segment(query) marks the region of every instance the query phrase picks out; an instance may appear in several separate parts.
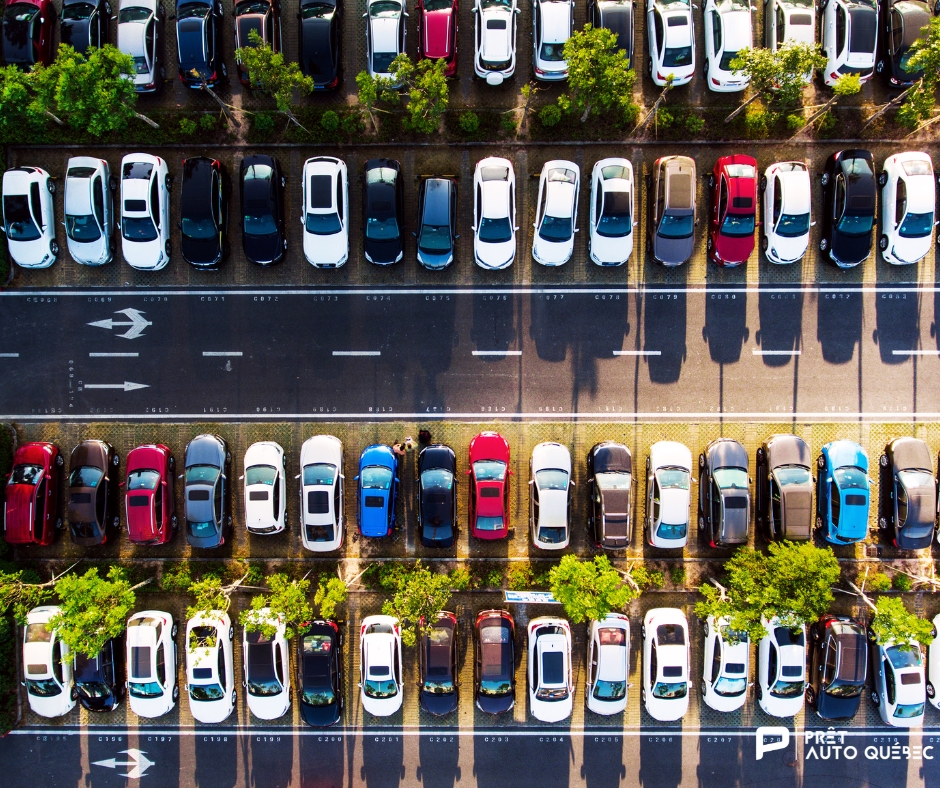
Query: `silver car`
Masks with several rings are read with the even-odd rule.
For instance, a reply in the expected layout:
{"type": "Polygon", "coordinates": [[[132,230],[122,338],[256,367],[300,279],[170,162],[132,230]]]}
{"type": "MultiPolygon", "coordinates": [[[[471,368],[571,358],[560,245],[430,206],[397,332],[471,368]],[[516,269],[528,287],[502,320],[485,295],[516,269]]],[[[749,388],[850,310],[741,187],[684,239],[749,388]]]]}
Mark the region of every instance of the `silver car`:
{"type": "Polygon", "coordinates": [[[65,223],[69,253],[77,263],[92,266],[104,265],[112,261],[116,246],[113,239],[114,219],[114,194],[117,184],[116,179],[111,176],[108,162],[103,159],[82,156],[69,158],[65,182],[65,223]]]}

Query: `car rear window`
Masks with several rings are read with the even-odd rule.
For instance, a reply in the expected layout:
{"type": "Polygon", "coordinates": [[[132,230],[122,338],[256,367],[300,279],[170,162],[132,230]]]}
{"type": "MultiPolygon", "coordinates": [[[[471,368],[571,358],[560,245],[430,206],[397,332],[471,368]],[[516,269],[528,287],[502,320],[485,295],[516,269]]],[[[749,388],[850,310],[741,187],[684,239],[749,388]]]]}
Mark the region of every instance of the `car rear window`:
{"type": "Polygon", "coordinates": [[[681,666],[663,666],[662,670],[662,674],[663,678],[678,678],[682,676],[683,670],[681,666]]]}
{"type": "Polygon", "coordinates": [[[657,627],[657,639],[660,645],[685,645],[685,632],[682,626],[675,624],[669,624],[667,625],[661,625],[657,627]]]}
{"type": "Polygon", "coordinates": [[[145,212],[147,209],[147,205],[145,200],[135,199],[124,200],[124,208],[125,212],[145,212]]]}
{"type": "Polygon", "coordinates": [[[920,673],[916,672],[908,673],[901,674],[900,679],[902,685],[915,685],[921,683],[921,678],[920,673]]]}
{"type": "Polygon", "coordinates": [[[802,666],[790,665],[785,665],[781,667],[781,675],[784,677],[790,677],[797,678],[801,676],[803,672],[802,666]]]}
{"type": "Polygon", "coordinates": [[[487,21],[486,26],[488,30],[503,30],[507,29],[507,23],[505,19],[492,19],[487,21]]]}
{"type": "Polygon", "coordinates": [[[135,495],[137,496],[130,496],[128,499],[128,506],[133,507],[145,507],[149,505],[149,496],[135,495]]]}
{"type": "MultiPolygon", "coordinates": [[[[153,164],[149,162],[129,162],[124,164],[122,173],[123,179],[138,179],[149,180],[153,170],[153,164]]],[[[149,18],[149,11],[147,15],[149,18]]]]}
{"type": "Polygon", "coordinates": [[[212,668],[202,667],[204,668],[193,668],[192,673],[194,679],[212,679],[212,668]]]}
{"type": "Polygon", "coordinates": [[[727,497],[724,502],[726,509],[747,509],[748,498],[741,496],[727,497]]]}
{"type": "Polygon", "coordinates": [[[208,501],[210,498],[210,494],[208,490],[191,490],[188,497],[190,501],[208,501]]]}
{"type": "Polygon", "coordinates": [[[269,492],[266,490],[259,491],[249,491],[249,501],[265,501],[269,499],[269,492]]]}
{"type": "Polygon", "coordinates": [[[91,493],[73,493],[70,497],[71,502],[77,504],[87,504],[91,502],[91,493]]]}
{"type": "Polygon", "coordinates": [[[853,506],[863,506],[866,504],[866,500],[865,496],[854,494],[846,495],[845,499],[846,505],[853,506]]]}
{"type": "Polygon", "coordinates": [[[385,502],[383,497],[377,496],[366,496],[364,502],[365,506],[368,508],[382,508],[385,502]]]}

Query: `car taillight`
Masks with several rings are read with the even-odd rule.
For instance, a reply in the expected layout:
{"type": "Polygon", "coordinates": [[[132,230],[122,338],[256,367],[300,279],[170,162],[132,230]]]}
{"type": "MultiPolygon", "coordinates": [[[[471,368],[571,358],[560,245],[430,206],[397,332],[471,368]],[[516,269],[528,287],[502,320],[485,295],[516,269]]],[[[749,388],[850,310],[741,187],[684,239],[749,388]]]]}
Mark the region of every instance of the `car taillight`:
{"type": "Polygon", "coordinates": [[[832,80],[836,80],[839,78],[839,74],[837,72],[833,72],[829,75],[832,80]]]}
{"type": "Polygon", "coordinates": [[[668,77],[660,72],[657,72],[657,79],[664,82],[666,81],[668,77]]]}
{"type": "Polygon", "coordinates": [[[716,80],[713,76],[711,79],[712,84],[713,84],[719,87],[720,83],[717,79],[716,80]]]}
{"type": "Polygon", "coordinates": [[[339,79],[338,74],[330,84],[329,82],[328,88],[333,88],[337,87],[339,83],[339,79]]]}

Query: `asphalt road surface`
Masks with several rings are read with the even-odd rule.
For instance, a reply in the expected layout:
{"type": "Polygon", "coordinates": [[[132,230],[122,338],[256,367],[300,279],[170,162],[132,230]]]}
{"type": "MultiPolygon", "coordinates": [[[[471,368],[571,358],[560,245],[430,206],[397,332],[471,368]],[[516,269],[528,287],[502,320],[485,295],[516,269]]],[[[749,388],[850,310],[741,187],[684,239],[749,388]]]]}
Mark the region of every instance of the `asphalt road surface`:
{"type": "Polygon", "coordinates": [[[0,419],[225,419],[578,418],[749,418],[938,418],[940,378],[940,287],[865,287],[581,289],[577,288],[289,290],[17,291],[0,293],[0,375],[0,419]]]}

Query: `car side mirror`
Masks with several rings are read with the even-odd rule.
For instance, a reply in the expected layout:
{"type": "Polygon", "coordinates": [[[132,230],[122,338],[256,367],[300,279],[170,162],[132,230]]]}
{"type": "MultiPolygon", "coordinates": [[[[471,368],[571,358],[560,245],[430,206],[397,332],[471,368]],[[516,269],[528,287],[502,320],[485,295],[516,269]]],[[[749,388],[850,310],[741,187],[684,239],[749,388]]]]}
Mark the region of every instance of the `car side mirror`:
{"type": "Polygon", "coordinates": [[[413,230],[412,235],[415,237],[417,237],[417,233],[414,231],[413,230]]]}
{"type": "Polygon", "coordinates": [[[359,480],[359,476],[357,475],[355,476],[354,477],[354,481],[358,481],[359,480]]]}
{"type": "Polygon", "coordinates": [[[477,13],[477,9],[475,6],[471,9],[471,13],[477,13]]]}
{"type": "Polygon", "coordinates": [[[184,478],[184,474],[180,474],[177,478],[179,479],[177,480],[182,480],[184,478]]]}
{"type": "Polygon", "coordinates": [[[530,479],[528,483],[529,485],[533,485],[534,484],[534,480],[530,479]]]}
{"type": "Polygon", "coordinates": [[[244,479],[244,475],[242,475],[238,477],[239,480],[243,480],[244,479]]]}
{"type": "Polygon", "coordinates": [[[517,226],[515,226],[514,229],[514,231],[519,231],[520,228],[517,226]]]}
{"type": "Polygon", "coordinates": [[[516,14],[521,14],[521,9],[517,7],[514,10],[516,14]]]}
{"type": "Polygon", "coordinates": [[[298,474],[294,476],[295,480],[296,480],[301,478],[301,474],[298,474]]]}
{"type": "Polygon", "coordinates": [[[44,17],[40,17],[40,24],[44,24],[45,20],[44,17]]]}
{"type": "Polygon", "coordinates": [[[469,469],[465,471],[465,473],[467,476],[471,475],[472,471],[469,469]]]}
{"type": "Polygon", "coordinates": [[[77,701],[78,699],[78,689],[73,687],[70,694],[72,702],[73,701],[77,701]]]}
{"type": "Polygon", "coordinates": [[[410,17],[410,14],[407,12],[403,12],[403,15],[406,17],[410,17]]]}
{"type": "Polygon", "coordinates": [[[362,16],[362,18],[366,18],[368,14],[369,13],[363,13],[362,16]]]}
{"type": "Polygon", "coordinates": [[[811,221],[810,227],[811,225],[811,227],[816,225],[816,221],[811,221]]]}
{"type": "Polygon", "coordinates": [[[459,239],[461,235],[457,234],[453,237],[455,237],[455,239],[459,239]]]}

